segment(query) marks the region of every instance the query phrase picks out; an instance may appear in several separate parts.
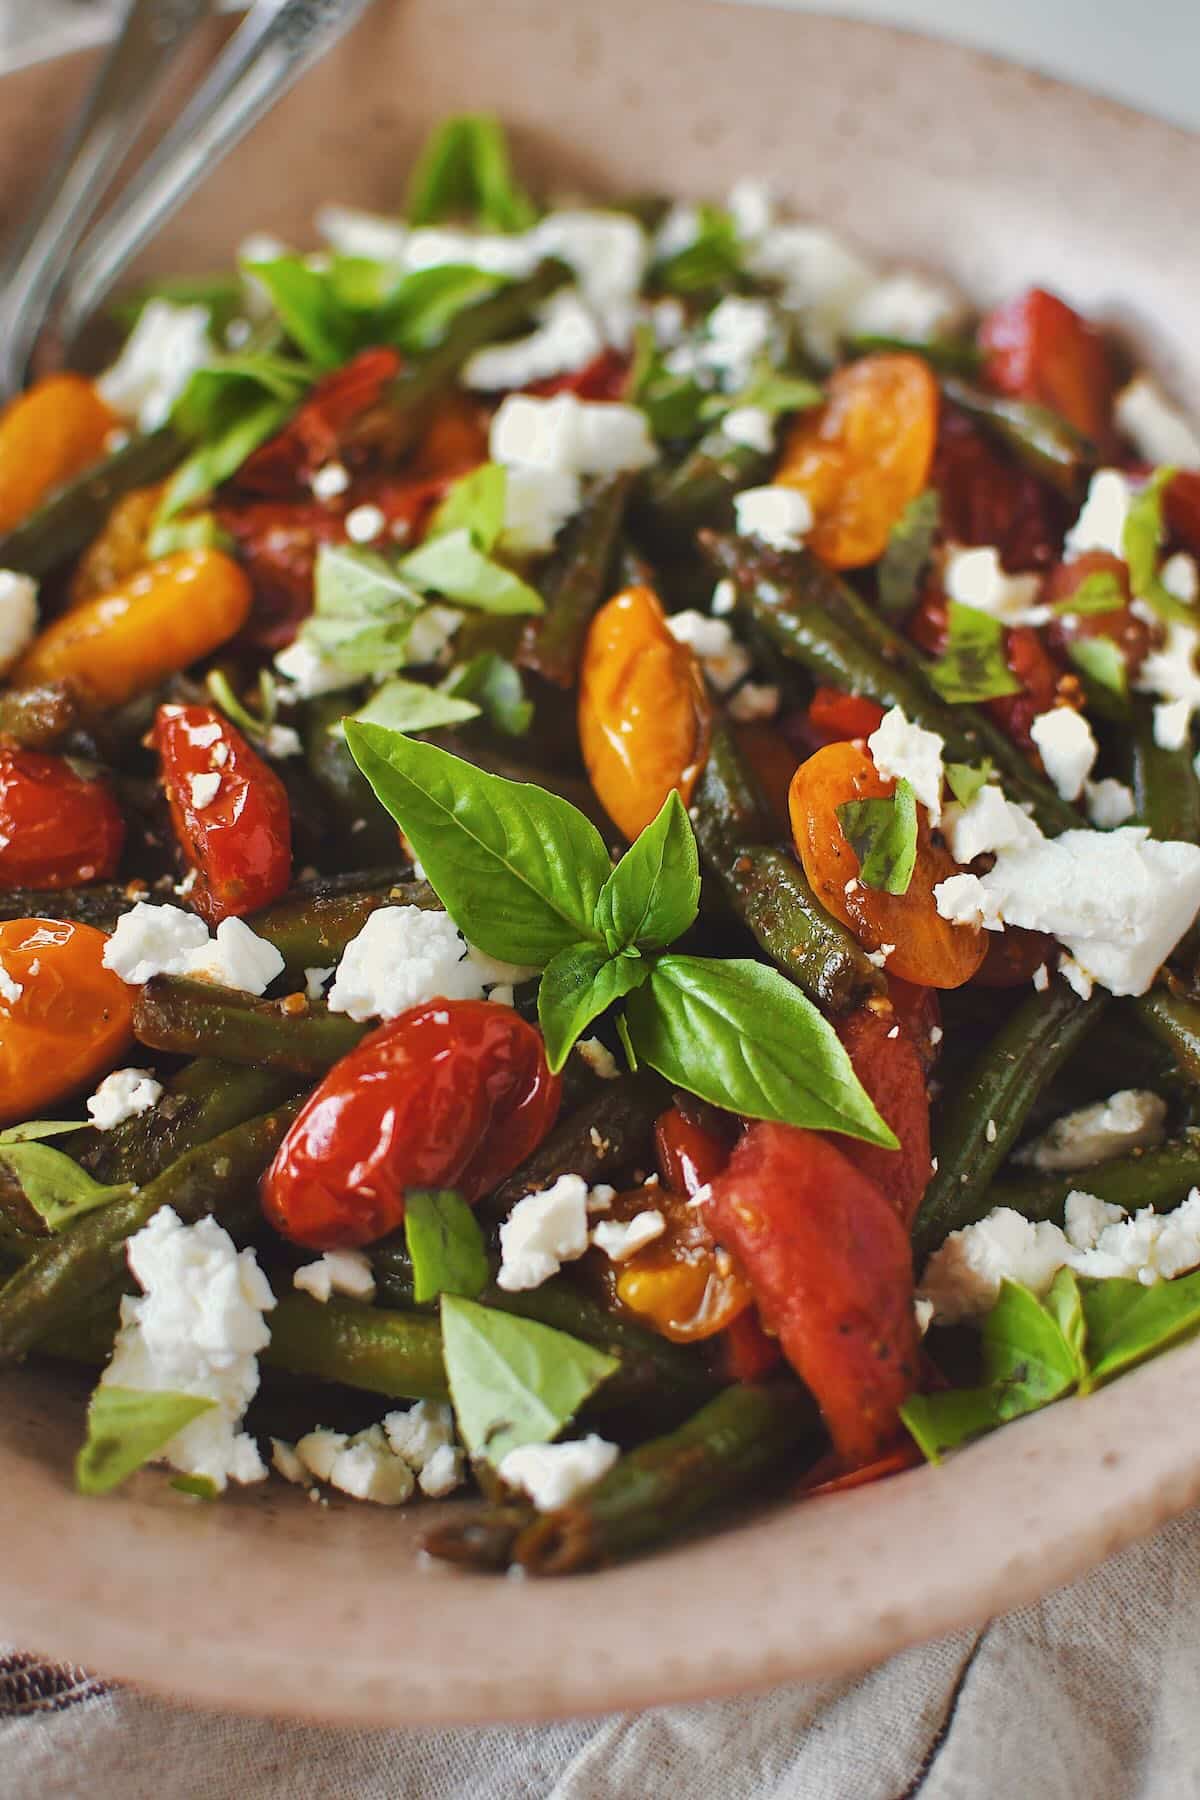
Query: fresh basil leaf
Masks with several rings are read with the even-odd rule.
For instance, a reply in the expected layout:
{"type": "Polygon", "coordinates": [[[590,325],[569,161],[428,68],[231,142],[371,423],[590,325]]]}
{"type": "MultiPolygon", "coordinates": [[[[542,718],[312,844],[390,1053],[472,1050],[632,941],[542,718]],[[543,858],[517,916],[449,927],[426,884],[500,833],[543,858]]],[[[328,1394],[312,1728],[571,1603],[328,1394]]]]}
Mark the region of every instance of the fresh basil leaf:
{"type": "Polygon", "coordinates": [[[895,895],[907,893],[914,872],[917,849],[917,815],[915,795],[909,781],[901,778],[891,796],[838,804],[836,814],[844,836],[859,861],[859,878],[865,887],[895,895]]]}
{"type": "Polygon", "coordinates": [[[1123,608],[1126,604],[1125,590],[1120,580],[1112,570],[1103,569],[1090,572],[1068,598],[1052,604],[1050,611],[1057,616],[1085,616],[1104,613],[1123,608]]]}
{"type": "Polygon", "coordinates": [[[629,996],[625,1015],[636,1054],[675,1085],[729,1111],[803,1127],[835,1130],[891,1149],[898,1143],[862,1087],[833,1028],[789,980],[763,964],[743,959],[716,960],[669,954],[659,959],[647,983],[629,996]]]}
{"type": "Polygon", "coordinates": [[[379,554],[349,545],[321,545],[316,556],[313,613],[302,629],[303,636],[351,675],[386,675],[407,663],[410,629],[424,603],[420,594],[379,554]]]}
{"type": "Polygon", "coordinates": [[[1158,558],[1164,535],[1163,509],[1165,490],[1177,472],[1172,466],[1158,467],[1129,506],[1122,537],[1123,556],[1129,568],[1131,588],[1135,597],[1145,600],[1163,617],[1194,621],[1194,611],[1169,593],[1158,575],[1158,558]]]}
{"type": "Polygon", "coordinates": [[[1044,1308],[1056,1322],[1072,1358],[1076,1383],[1081,1384],[1086,1380],[1088,1369],[1086,1354],[1087,1328],[1079,1282],[1073,1270],[1065,1267],[1058,1271],[1043,1301],[1044,1308]]]}
{"type": "MultiPolygon", "coordinates": [[[[432,687],[394,675],[379,687],[367,703],[351,715],[356,720],[404,733],[422,732],[466,722],[479,716],[479,707],[440,688],[432,687]]],[[[344,727],[336,724],[332,729],[340,732],[344,727]]]]}
{"type": "Polygon", "coordinates": [[[546,609],[540,595],[510,569],[488,557],[475,547],[470,530],[461,528],[430,539],[402,559],[399,566],[404,576],[418,587],[488,613],[503,615],[540,614],[546,609]]]}
{"type": "Polygon", "coordinates": [[[260,713],[255,714],[237,697],[224,670],[218,668],[209,671],[205,678],[205,689],[214,705],[251,740],[261,742],[268,737],[276,715],[278,699],[276,683],[270,671],[264,668],[259,675],[259,687],[260,713]]]}
{"type": "Polygon", "coordinates": [[[998,1418],[1003,1421],[1037,1409],[1073,1390],[1082,1376],[1084,1365],[1077,1347],[1068,1339],[1059,1320],[1060,1312],[1070,1320],[1072,1305],[1069,1286],[1059,1284],[1053,1310],[1043,1305],[1029,1289],[1004,1279],[996,1302],[983,1324],[982,1337],[984,1372],[995,1393],[998,1418]]]}
{"type": "Polygon", "coordinates": [[[414,1280],[414,1300],[420,1305],[443,1293],[474,1299],[488,1282],[489,1266],[483,1234],[475,1215],[460,1194],[452,1190],[411,1190],[406,1190],[404,1224],[414,1280]]]}
{"type": "Polygon", "coordinates": [[[159,1453],[186,1426],[217,1403],[212,1399],[167,1391],[130,1389],[101,1383],[94,1391],[88,1407],[87,1438],[77,1457],[75,1472],[77,1490],[84,1494],[95,1495],[110,1492],[159,1453]]]}
{"type": "Polygon", "coordinates": [[[306,363],[263,352],[247,352],[220,357],[194,373],[172,410],[172,425],[185,436],[203,441],[219,434],[258,400],[269,398],[292,407],[298,405],[314,383],[318,371],[306,363]]]}
{"type": "Polygon", "coordinates": [[[980,767],[957,763],[945,764],[945,775],[955,800],[964,808],[968,806],[987,783],[993,772],[992,760],[986,757],[980,767]]]}
{"type": "Polygon", "coordinates": [[[700,893],[699,861],[694,833],[679,794],[673,789],[654,820],[643,830],[609,876],[596,904],[595,924],[613,956],[632,946],[645,950],[665,948],[689,928],[698,914],[700,893]]]}
{"type": "Polygon", "coordinates": [[[943,699],[951,703],[973,703],[1022,691],[1021,684],[1008,667],[1005,657],[1004,628],[999,621],[978,610],[951,600],[947,602],[949,637],[945,652],[927,668],[928,678],[943,699]]]}
{"type": "Polygon", "coordinates": [[[504,129],[492,114],[476,114],[451,117],[433,130],[418,159],[408,188],[407,215],[413,226],[436,224],[448,218],[470,218],[483,227],[502,232],[525,232],[537,219],[537,208],[513,177],[504,129]]]}
{"type": "Polygon", "coordinates": [[[303,257],[284,257],[271,260],[246,263],[245,268],[264,288],[288,338],[318,369],[329,371],[343,366],[359,347],[352,312],[340,298],[329,272],[312,268],[303,257]]]}
{"type": "Polygon", "coordinates": [[[181,551],[216,548],[228,550],[233,541],[220,527],[213,512],[204,511],[153,524],[146,541],[145,552],[150,561],[181,551]]]}
{"type": "Polygon", "coordinates": [[[538,1014],[551,1072],[559,1073],[577,1039],[598,1016],[648,979],[653,964],[639,956],[611,956],[602,945],[580,944],[561,950],[545,968],[538,990],[538,1014]]]}
{"type": "Polygon", "coordinates": [[[369,341],[390,345],[409,355],[423,354],[441,342],[459,313],[509,284],[507,278],[474,266],[459,264],[441,264],[410,272],[395,287],[372,320],[368,332],[369,341]]]}
{"type": "Polygon", "coordinates": [[[517,737],[525,735],[533,722],[534,704],[527,698],[520,670],[496,651],[486,651],[452,672],[442,684],[443,691],[473,703],[483,712],[492,726],[506,735],[517,737]]]}
{"type": "Polygon", "coordinates": [[[697,231],[693,241],[670,256],[657,262],[651,271],[651,279],[654,285],[669,292],[692,294],[722,286],[732,281],[741,273],[742,247],[732,215],[727,210],[708,204],[701,204],[697,209],[697,231]]]}
{"type": "Polygon", "coordinates": [[[155,519],[156,527],[207,500],[214,490],[235,474],[249,456],[285,424],[294,410],[294,403],[282,401],[253,388],[246,397],[224,409],[225,417],[218,430],[187,457],[170,479],[155,519]]]}
{"type": "Polygon", "coordinates": [[[509,1451],[525,1444],[549,1442],[569,1423],[582,1405],[619,1367],[619,1359],[548,1326],[455,1296],[446,1296],[441,1305],[443,1353],[458,1429],[471,1455],[498,1464],[509,1451]]]}
{"type": "Polygon", "coordinates": [[[507,480],[506,469],[501,465],[489,461],[457,480],[431,518],[426,535],[428,539],[466,529],[477,550],[487,554],[493,549],[503,529],[507,480]]]}
{"type": "Polygon", "coordinates": [[[1147,1287],[1135,1280],[1118,1278],[1096,1281],[1084,1279],[1079,1282],[1091,1367],[1086,1387],[1099,1386],[1149,1358],[1194,1335],[1200,1328],[1200,1271],[1147,1287]]]}
{"type": "Polygon", "coordinates": [[[207,1477],[194,1475],[179,1475],[170,1480],[169,1484],[172,1489],[194,1498],[208,1502],[217,1499],[219,1492],[216,1483],[207,1477]]]}
{"type": "Polygon", "coordinates": [[[27,1202],[53,1232],[58,1232],[83,1214],[129,1196],[133,1190],[129,1184],[104,1185],[97,1182],[68,1156],[38,1141],[6,1143],[0,1151],[0,1164],[20,1186],[27,1202]]]}
{"type": "Polygon", "coordinates": [[[877,572],[877,594],[879,609],[888,619],[898,619],[910,612],[919,597],[921,582],[931,556],[940,521],[940,497],[935,489],[927,489],[909,502],[900,518],[893,527],[877,572]]]}
{"type": "Polygon", "coordinates": [[[482,771],[442,750],[376,726],[349,721],[345,733],[354,759],[388,812],[402,828],[436,893],[469,943],[500,960],[544,968],[560,950],[595,938],[594,916],[597,899],[612,866],[597,829],[567,801],[532,784],[514,782],[482,771]]]}
{"type": "Polygon", "coordinates": [[[995,1393],[991,1388],[981,1387],[911,1395],[900,1407],[900,1417],[920,1450],[929,1462],[939,1464],[945,1455],[965,1443],[989,1432],[1003,1422],[997,1413],[995,1393]]]}
{"type": "Polygon", "coordinates": [[[68,1134],[88,1127],[89,1120],[78,1121],[35,1120],[22,1123],[0,1131],[0,1147],[45,1139],[50,1137],[68,1134]]]}
{"type": "Polygon", "coordinates": [[[846,339],[847,350],[855,357],[879,352],[918,355],[938,372],[972,377],[979,373],[984,360],[982,351],[971,341],[948,338],[912,339],[881,334],[857,333],[846,339]]]}
{"type": "Polygon", "coordinates": [[[630,400],[645,413],[652,433],[657,439],[668,440],[690,438],[698,433],[703,423],[702,412],[706,397],[704,391],[691,374],[672,372],[656,349],[653,331],[648,327],[638,328],[635,340],[635,356],[629,382],[630,400]]]}
{"type": "Polygon", "coordinates": [[[1098,689],[1123,701],[1129,696],[1128,666],[1124,655],[1115,641],[1106,637],[1078,637],[1068,644],[1068,653],[1071,660],[1088,681],[1098,689]]]}
{"type": "Polygon", "coordinates": [[[809,378],[789,376],[764,364],[745,388],[735,394],[714,394],[706,396],[699,411],[703,420],[718,418],[735,409],[750,408],[765,412],[773,418],[781,415],[810,409],[823,403],[825,396],[823,388],[809,378]]]}

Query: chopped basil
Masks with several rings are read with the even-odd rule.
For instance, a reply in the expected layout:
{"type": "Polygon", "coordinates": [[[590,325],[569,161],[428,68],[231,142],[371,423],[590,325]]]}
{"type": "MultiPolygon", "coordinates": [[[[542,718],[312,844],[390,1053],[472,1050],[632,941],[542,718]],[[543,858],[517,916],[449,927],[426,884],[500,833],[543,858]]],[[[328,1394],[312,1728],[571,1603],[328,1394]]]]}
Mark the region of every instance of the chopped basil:
{"type": "Polygon", "coordinates": [[[467,530],[476,548],[485,554],[493,549],[503,528],[507,482],[506,470],[501,465],[489,461],[458,479],[433,515],[426,534],[426,538],[434,538],[463,529],[467,530]]]}
{"type": "Polygon", "coordinates": [[[940,520],[940,498],[936,490],[927,489],[910,501],[892,530],[877,572],[879,609],[887,618],[901,618],[910,611],[919,597],[921,581],[930,559],[940,520]]]}
{"type": "Polygon", "coordinates": [[[866,887],[895,895],[907,893],[914,872],[917,847],[917,816],[915,795],[909,781],[900,779],[892,796],[842,803],[835,809],[843,834],[859,860],[859,878],[866,887]]]}
{"type": "Polygon", "coordinates": [[[950,600],[948,604],[949,639],[945,651],[928,669],[929,679],[941,697],[949,703],[973,703],[1020,692],[1021,684],[1009,669],[1005,656],[1005,632],[1001,623],[987,614],[950,600]]]}
{"type": "Polygon", "coordinates": [[[963,807],[969,806],[978,793],[987,783],[993,772],[993,763],[986,757],[980,767],[957,763],[945,764],[945,776],[955,800],[963,807]]]}
{"type": "Polygon", "coordinates": [[[1050,610],[1058,616],[1101,614],[1123,608],[1127,601],[1122,583],[1114,571],[1105,569],[1090,572],[1069,597],[1053,604],[1050,610]]]}
{"type": "Polygon", "coordinates": [[[422,149],[409,184],[406,211],[413,226],[433,225],[449,219],[466,219],[483,228],[500,232],[522,232],[536,222],[537,210],[512,173],[506,137],[499,120],[487,113],[451,117],[433,130],[422,149]]]}
{"type": "MultiPolygon", "coordinates": [[[[379,687],[365,705],[351,715],[356,720],[404,733],[423,732],[469,721],[480,716],[480,708],[467,699],[456,696],[442,689],[393,675],[379,687]]],[[[341,725],[335,725],[334,730],[345,730],[341,725]]]]}
{"type": "Polygon", "coordinates": [[[545,609],[541,595],[513,571],[485,555],[476,547],[470,530],[461,528],[428,539],[419,547],[400,560],[399,568],[403,576],[417,587],[478,610],[499,615],[541,614],[545,609]]]}

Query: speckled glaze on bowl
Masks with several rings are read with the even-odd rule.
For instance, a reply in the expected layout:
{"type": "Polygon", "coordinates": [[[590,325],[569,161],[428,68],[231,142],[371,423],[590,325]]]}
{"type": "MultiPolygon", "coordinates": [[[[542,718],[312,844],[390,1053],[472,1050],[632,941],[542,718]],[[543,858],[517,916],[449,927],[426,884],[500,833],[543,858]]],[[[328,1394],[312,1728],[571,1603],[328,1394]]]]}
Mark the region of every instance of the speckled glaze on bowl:
{"type": "MultiPolygon", "coordinates": [[[[202,1704],[350,1724],[545,1717],[717,1695],[861,1666],[911,1643],[1036,1598],[1200,1498],[1200,1414],[1182,1401],[1200,1377],[1200,1345],[1190,1345],[1084,1401],[1071,1400],[988,1439],[948,1465],[840,1497],[772,1509],[638,1564],[564,1583],[487,1580],[418,1565],[413,1550],[432,1509],[395,1513],[346,1502],[318,1508],[282,1484],[196,1506],[148,1474],[106,1502],[78,1499],[68,1477],[82,1418],[81,1388],[39,1369],[0,1379],[0,1470],[6,1554],[0,1567],[0,1636],[202,1704]]],[[[460,107],[493,107],[511,121],[523,166],[563,187],[719,192],[738,174],[764,175],[798,209],[850,229],[874,251],[946,268],[984,301],[1038,279],[1128,332],[1184,398],[1200,404],[1200,360],[1194,326],[1200,264],[1193,209],[1200,183],[1200,140],[1008,65],[882,28],[688,0],[611,0],[601,9],[535,0],[382,0],[368,20],[234,156],[156,245],[146,268],[198,270],[220,264],[252,227],[304,243],[314,206],[329,199],[394,208],[408,157],[429,122],[460,107]]],[[[13,73],[0,84],[0,192],[15,211],[91,66],[78,57],[13,73]]]]}

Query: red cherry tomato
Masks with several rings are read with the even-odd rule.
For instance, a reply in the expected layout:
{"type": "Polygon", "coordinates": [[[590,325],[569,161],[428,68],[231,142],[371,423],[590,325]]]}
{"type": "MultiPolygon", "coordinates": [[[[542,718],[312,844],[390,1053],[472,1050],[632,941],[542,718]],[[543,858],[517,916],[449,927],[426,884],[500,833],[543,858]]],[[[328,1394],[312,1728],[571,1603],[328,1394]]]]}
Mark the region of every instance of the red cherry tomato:
{"type": "Polygon", "coordinates": [[[379,403],[387,384],[398,374],[403,359],[394,349],[376,348],[363,351],[347,364],[323,378],[284,428],[255,451],[239,468],[236,478],[237,489],[273,497],[290,497],[320,467],[338,455],[343,432],[361,414],[379,403]]]}
{"type": "Polygon", "coordinates": [[[884,709],[866,697],[849,695],[835,688],[819,686],[815,689],[807,710],[807,715],[812,741],[816,746],[868,737],[877,729],[884,716],[884,709]]]}
{"type": "Polygon", "coordinates": [[[1091,575],[1105,575],[1117,583],[1122,599],[1111,611],[1074,614],[1067,611],[1055,617],[1047,627],[1047,640],[1053,649],[1068,655],[1070,645],[1082,639],[1103,638],[1115,644],[1121,653],[1132,681],[1155,640],[1161,633],[1131,610],[1128,567],[1122,559],[1101,551],[1088,551],[1052,570],[1045,585],[1044,598],[1049,605],[1067,602],[1091,575]]]}
{"type": "Polygon", "coordinates": [[[1101,444],[1110,436],[1114,377],[1108,350],[1100,333],[1062,300],[1036,287],[991,312],[980,324],[979,341],[986,354],[985,379],[996,391],[1048,407],[1089,438],[1101,444]]]}
{"type": "Polygon", "coordinates": [[[662,1183],[667,1189],[692,1197],[702,1188],[708,1186],[727,1164],[732,1146],[725,1136],[688,1115],[676,1105],[660,1115],[655,1124],[656,1159],[662,1183]]]}
{"type": "Polygon", "coordinates": [[[913,1283],[909,1235],[876,1183],[854,1166],[838,1147],[818,1134],[768,1122],[755,1122],[740,1141],[704,1208],[716,1239],[728,1248],[749,1280],[767,1330],[777,1336],[785,1356],[816,1397],[837,1452],[848,1461],[865,1464],[893,1446],[901,1437],[899,1407],[915,1387],[919,1368],[919,1346],[912,1305],[913,1283]]]}
{"type": "Polygon", "coordinates": [[[972,985],[990,988],[1011,988],[1027,986],[1040,966],[1055,967],[1058,947],[1049,935],[1009,926],[1001,933],[989,933],[988,949],[983,963],[972,979],[972,985]]]}
{"type": "Polygon", "coordinates": [[[258,910],[280,896],[289,886],[291,867],[290,808],[284,784],[221,713],[206,706],[164,705],[158,712],[151,740],[161,759],[163,778],[176,834],[187,861],[199,874],[191,898],[195,910],[210,924],[258,910]]]}
{"type": "Polygon", "coordinates": [[[472,1204],[525,1160],[552,1127],[560,1105],[561,1082],[550,1074],[540,1033],[509,1008],[486,1001],[438,1001],[410,1010],[372,1032],[328,1073],[309,1098],[287,1134],[262,1184],[262,1205],[269,1222],[291,1241],[319,1250],[371,1243],[396,1228],[403,1219],[406,1189],[455,1188],[472,1204]]]}
{"type": "Polygon", "coordinates": [[[837,1021],[836,1029],[863,1087],[900,1141],[900,1150],[891,1150],[839,1136],[837,1146],[843,1155],[877,1184],[907,1229],[915,1215],[931,1176],[929,1101],[921,1055],[893,1009],[880,1012],[867,1005],[837,1021]]]}
{"type": "Polygon", "coordinates": [[[23,887],[53,889],[110,878],[118,866],[125,836],[124,819],[106,781],[81,774],[63,757],[24,750],[0,748],[0,890],[23,887]]]}
{"type": "Polygon", "coordinates": [[[917,1050],[927,1074],[937,1062],[939,1047],[942,1041],[941,1014],[937,990],[907,981],[890,974],[887,978],[888,993],[895,1015],[917,1050]]]}
{"type": "Polygon", "coordinates": [[[1200,470],[1180,470],[1167,487],[1164,499],[1164,512],[1170,533],[1194,556],[1200,556],[1200,470]]]}
{"type": "Polygon", "coordinates": [[[1011,573],[1048,568],[1059,557],[1070,510],[1066,502],[1035,477],[1001,456],[965,414],[943,401],[930,484],[938,492],[940,503],[940,534],[943,541],[969,546],[996,545],[1004,568],[1011,573]]]}
{"type": "Polygon", "coordinates": [[[630,359],[626,354],[611,348],[602,352],[578,370],[531,383],[521,391],[540,396],[550,396],[562,392],[570,392],[581,398],[594,401],[613,401],[624,399],[630,370],[630,359]]]}
{"type": "Polygon", "coordinates": [[[731,1382],[757,1382],[767,1375],[782,1361],[782,1351],[777,1340],[766,1333],[760,1321],[757,1308],[753,1304],[731,1321],[720,1335],[720,1347],[723,1353],[724,1373],[731,1382]]]}

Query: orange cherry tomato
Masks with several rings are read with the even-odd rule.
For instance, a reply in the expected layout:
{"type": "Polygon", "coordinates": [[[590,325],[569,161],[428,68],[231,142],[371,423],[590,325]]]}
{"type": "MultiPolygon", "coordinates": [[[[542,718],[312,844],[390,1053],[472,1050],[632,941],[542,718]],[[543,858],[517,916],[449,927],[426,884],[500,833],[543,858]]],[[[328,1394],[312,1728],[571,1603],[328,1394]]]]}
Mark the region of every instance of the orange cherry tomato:
{"type": "Polygon", "coordinates": [[[471,1205],[521,1163],[538,1145],[556,1120],[561,1095],[561,1081],[550,1074],[540,1033],[509,1008],[489,1002],[433,1000],[375,1029],[329,1071],[300,1110],[261,1183],[261,1201],[269,1222],[290,1241],[320,1250],[371,1243],[399,1226],[409,1188],[456,1188],[471,1205]]]}
{"type": "Polygon", "coordinates": [[[863,1087],[900,1142],[898,1151],[839,1136],[836,1143],[844,1156],[876,1183],[907,1229],[916,1214],[932,1173],[930,1149],[930,1105],[921,1055],[893,1008],[878,1010],[867,1004],[837,1021],[836,1029],[863,1087]]]}
{"type": "Polygon", "coordinates": [[[661,606],[651,589],[638,586],[622,592],[600,609],[590,627],[581,668],[578,708],[579,741],[592,786],[608,814],[626,838],[633,839],[655,817],[673,788],[687,804],[707,756],[712,726],[712,706],[695,653],[671,635],[661,606]]]}
{"type": "Polygon", "coordinates": [[[103,528],[81,557],[70,585],[70,603],[78,605],[123,583],[148,563],[146,545],[163,493],[162,484],[133,490],[116,501],[103,528]]]}
{"type": "Polygon", "coordinates": [[[989,385],[999,392],[1048,407],[1093,441],[1103,443],[1110,437],[1114,376],[1108,349],[1100,333],[1057,296],[1035,287],[992,311],[980,324],[979,342],[986,354],[984,374],[989,385]]]}
{"type": "Polygon", "coordinates": [[[38,636],[12,675],[19,686],[64,680],[99,705],[118,706],[219,647],[238,632],[250,611],[251,589],[245,574],[229,557],[214,549],[178,552],[153,563],[115,589],[92,598],[55,620],[38,636]]]}
{"type": "Polygon", "coordinates": [[[860,567],[876,561],[886,548],[890,532],[910,501],[926,487],[937,435],[939,395],[936,379],[923,359],[912,355],[886,353],[866,356],[835,371],[828,384],[828,398],[821,409],[798,416],[789,431],[775,482],[801,490],[808,497],[815,520],[807,542],[821,560],[836,568],[860,567]]]}
{"type": "Polygon", "coordinates": [[[23,1121],[93,1082],[117,1064],[133,1041],[132,1006],[134,991],[102,963],[106,934],[84,924],[33,918],[0,922],[0,1092],[0,1127],[23,1121]]]}
{"type": "Polygon", "coordinates": [[[106,439],[119,421],[91,382],[73,373],[48,376],[11,402],[0,415],[0,530],[6,531],[24,519],[43,499],[101,457],[106,439]]]}
{"type": "Polygon", "coordinates": [[[176,835],[187,861],[199,875],[191,896],[193,908],[211,925],[264,908],[288,889],[291,870],[291,822],[288,794],[280,778],[218,710],[206,706],[160,706],[151,739],[161,758],[162,774],[176,835]]]}
{"type": "Polygon", "coordinates": [[[651,1207],[663,1213],[667,1227],[661,1236],[623,1261],[606,1266],[605,1276],[616,1299],[658,1333],[672,1341],[684,1343],[703,1340],[719,1334],[752,1304],[752,1292],[731,1255],[717,1244],[700,1207],[692,1206],[683,1194],[653,1185],[618,1196],[603,1217],[625,1222],[651,1207]]]}
{"type": "MultiPolygon", "coordinates": [[[[692,1197],[702,1188],[708,1185],[727,1164],[733,1142],[727,1135],[685,1112],[680,1106],[673,1106],[658,1117],[655,1126],[656,1159],[661,1180],[666,1189],[692,1197]]],[[[725,1120],[726,1115],[713,1114],[713,1123],[725,1120]]]]}
{"type": "Polygon", "coordinates": [[[849,695],[831,687],[817,686],[808,707],[808,724],[814,737],[825,744],[867,738],[878,728],[884,716],[884,708],[866,697],[849,695]]]}
{"type": "Polygon", "coordinates": [[[116,871],[125,837],[125,822],[110,787],[102,778],[83,775],[65,757],[18,749],[0,749],[0,889],[25,887],[53,889],[110,878],[116,871]]]}
{"type": "Polygon", "coordinates": [[[918,837],[916,863],[908,892],[898,896],[867,888],[859,880],[859,863],[843,832],[835,809],[845,802],[889,796],[895,783],[880,776],[869,754],[851,742],[826,746],[802,763],[793,779],[790,795],[791,823],[796,850],[818,898],[872,952],[886,943],[896,946],[888,958],[887,972],[923,986],[951,989],[963,985],[978,968],[986,952],[985,933],[977,927],[948,922],[938,914],[933,889],[958,871],[950,852],[933,839],[925,809],[918,806],[918,837]]]}

